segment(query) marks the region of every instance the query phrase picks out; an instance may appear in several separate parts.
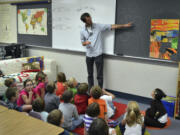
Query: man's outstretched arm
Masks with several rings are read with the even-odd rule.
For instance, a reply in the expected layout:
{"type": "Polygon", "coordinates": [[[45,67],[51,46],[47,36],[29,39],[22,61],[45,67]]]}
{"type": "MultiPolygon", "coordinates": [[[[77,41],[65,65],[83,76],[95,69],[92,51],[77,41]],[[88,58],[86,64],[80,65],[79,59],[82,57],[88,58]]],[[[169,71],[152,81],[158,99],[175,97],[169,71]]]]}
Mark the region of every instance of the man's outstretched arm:
{"type": "Polygon", "coordinates": [[[115,24],[111,25],[111,29],[116,29],[127,28],[132,26],[132,25],[131,21],[130,23],[124,24],[115,24]]]}

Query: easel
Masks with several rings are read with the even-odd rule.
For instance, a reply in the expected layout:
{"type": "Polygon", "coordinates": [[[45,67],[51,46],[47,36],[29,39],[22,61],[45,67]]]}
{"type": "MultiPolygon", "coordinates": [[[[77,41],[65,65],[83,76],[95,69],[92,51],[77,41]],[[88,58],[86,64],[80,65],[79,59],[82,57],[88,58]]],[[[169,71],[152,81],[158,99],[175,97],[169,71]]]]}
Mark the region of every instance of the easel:
{"type": "Polygon", "coordinates": [[[180,61],[179,63],[178,66],[179,64],[178,69],[178,77],[177,81],[178,79],[177,84],[176,96],[176,100],[174,114],[174,118],[179,119],[180,119],[180,61]]]}

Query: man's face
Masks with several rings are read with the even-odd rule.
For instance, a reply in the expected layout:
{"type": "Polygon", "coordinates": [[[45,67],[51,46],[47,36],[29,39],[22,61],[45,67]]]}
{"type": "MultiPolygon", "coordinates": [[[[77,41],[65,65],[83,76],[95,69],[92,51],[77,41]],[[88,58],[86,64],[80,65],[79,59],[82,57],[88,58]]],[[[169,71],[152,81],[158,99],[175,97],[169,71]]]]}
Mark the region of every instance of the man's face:
{"type": "Polygon", "coordinates": [[[86,17],[86,25],[88,26],[92,25],[92,21],[91,17],[86,17]]]}

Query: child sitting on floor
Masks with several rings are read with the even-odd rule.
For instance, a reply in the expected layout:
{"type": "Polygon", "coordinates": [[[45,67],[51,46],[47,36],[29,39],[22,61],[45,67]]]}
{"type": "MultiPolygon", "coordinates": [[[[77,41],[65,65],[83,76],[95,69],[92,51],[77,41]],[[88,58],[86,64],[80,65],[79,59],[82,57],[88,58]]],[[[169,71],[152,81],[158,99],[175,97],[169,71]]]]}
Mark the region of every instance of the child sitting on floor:
{"type": "MultiPolygon", "coordinates": [[[[4,82],[4,84],[7,88],[12,87],[16,87],[17,88],[16,82],[14,78],[7,78],[4,82]]],[[[7,99],[5,93],[3,96],[3,101],[5,101],[6,103],[7,99]]]]}
{"type": "Polygon", "coordinates": [[[94,122],[92,122],[90,127],[88,131],[88,135],[116,135],[116,131],[114,129],[110,129],[107,124],[105,120],[101,118],[97,118],[92,121],[94,122]]]}
{"type": "Polygon", "coordinates": [[[109,92],[108,92],[104,89],[102,89],[102,93],[103,92],[100,98],[100,99],[104,99],[106,101],[107,107],[107,117],[110,118],[114,116],[115,112],[115,108],[113,102],[112,102],[115,97],[115,95],[109,92]]]}
{"type": "Polygon", "coordinates": [[[6,90],[5,94],[7,98],[7,99],[6,103],[8,108],[11,109],[13,109],[21,112],[24,111],[26,112],[32,110],[32,105],[27,105],[17,106],[17,102],[16,104],[18,96],[18,92],[16,87],[10,87],[6,90]]]}
{"type": "Polygon", "coordinates": [[[151,95],[153,99],[152,103],[151,101],[151,107],[146,110],[145,119],[145,125],[148,126],[163,128],[166,125],[168,116],[166,110],[163,105],[161,101],[162,98],[165,97],[166,97],[166,95],[161,89],[157,88],[156,89],[152,91],[151,95]]]}
{"type": "Polygon", "coordinates": [[[40,114],[41,118],[44,122],[47,122],[48,113],[45,111],[44,112],[45,105],[44,100],[41,98],[39,97],[35,99],[32,103],[32,105],[33,111],[38,112],[40,114]]]}
{"type": "Polygon", "coordinates": [[[56,89],[55,84],[54,82],[49,82],[47,85],[46,90],[47,92],[44,98],[45,104],[45,111],[49,113],[50,112],[55,109],[58,109],[60,102],[60,97],[59,97],[54,93],[56,93],[56,89]]]}
{"type": "Polygon", "coordinates": [[[40,71],[41,72],[38,72],[35,78],[36,83],[37,85],[35,89],[34,90],[36,93],[37,94],[42,98],[44,98],[45,94],[46,81],[48,80],[47,77],[47,75],[40,71]]]}
{"type": "Polygon", "coordinates": [[[59,72],[57,75],[57,79],[56,88],[57,88],[56,95],[60,97],[61,97],[66,89],[67,89],[66,78],[65,74],[63,72],[59,72]]]}
{"type": "Polygon", "coordinates": [[[74,97],[77,93],[77,86],[78,84],[75,78],[73,77],[71,77],[67,82],[68,90],[71,90],[73,93],[73,99],[74,97]]]}
{"type": "Polygon", "coordinates": [[[137,103],[138,102],[133,101],[129,101],[127,107],[126,112],[122,121],[120,124],[120,127],[122,135],[144,135],[145,128],[144,127],[143,123],[144,119],[143,115],[141,115],[139,107],[137,103]]]}
{"type": "Polygon", "coordinates": [[[31,79],[27,79],[26,81],[25,79],[23,86],[24,84],[24,89],[20,91],[18,100],[17,101],[17,105],[20,106],[25,105],[23,104],[31,105],[33,100],[35,99],[36,95],[34,91],[33,84],[32,80],[31,79]]]}
{"type": "Polygon", "coordinates": [[[100,113],[98,117],[105,119],[107,121],[108,120],[107,115],[107,105],[105,100],[101,99],[100,98],[102,94],[103,93],[101,88],[98,86],[93,86],[90,91],[90,94],[92,97],[88,99],[88,104],[91,104],[95,102],[99,104],[100,108],[100,113]]]}
{"type": "Polygon", "coordinates": [[[93,121],[93,120],[97,118],[100,112],[99,104],[95,102],[91,104],[87,107],[86,112],[86,113],[83,120],[84,120],[84,126],[85,124],[84,130],[84,134],[87,135],[87,133],[91,124],[93,121]]]}
{"type": "Polygon", "coordinates": [[[10,78],[6,79],[4,83],[6,87],[9,87],[7,88],[12,87],[16,87],[16,82],[14,78],[10,78]]]}
{"type": "Polygon", "coordinates": [[[78,114],[85,114],[86,109],[88,105],[88,101],[89,97],[87,93],[88,89],[88,84],[86,83],[80,83],[80,84],[77,89],[77,93],[74,98],[74,104],[76,105],[78,112],[78,114]]]}
{"type": "Polygon", "coordinates": [[[62,125],[62,127],[66,129],[71,131],[78,127],[78,126],[82,124],[83,120],[83,117],[78,115],[78,113],[76,107],[76,106],[71,103],[73,99],[73,95],[72,91],[67,90],[63,93],[62,97],[64,101],[64,103],[61,103],[59,106],[59,111],[60,109],[63,113],[64,117],[64,121],[65,121],[62,125]]]}
{"type": "MultiPolygon", "coordinates": [[[[47,120],[49,124],[50,123],[54,125],[58,126],[62,127],[60,126],[64,123],[64,119],[63,114],[60,110],[56,109],[54,110],[49,113],[47,120]]],[[[68,131],[64,129],[64,132],[59,134],[60,135],[70,135],[70,133],[68,131]]]]}

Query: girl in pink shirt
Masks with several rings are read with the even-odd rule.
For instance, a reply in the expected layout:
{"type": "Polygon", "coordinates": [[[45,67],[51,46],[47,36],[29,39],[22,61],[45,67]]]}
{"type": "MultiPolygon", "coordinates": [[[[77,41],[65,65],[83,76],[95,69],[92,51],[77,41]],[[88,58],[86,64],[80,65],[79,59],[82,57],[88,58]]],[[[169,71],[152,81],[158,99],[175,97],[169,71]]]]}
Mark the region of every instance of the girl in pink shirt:
{"type": "Polygon", "coordinates": [[[28,105],[32,103],[32,102],[35,98],[35,94],[33,86],[33,83],[31,79],[28,79],[24,81],[24,89],[20,91],[18,100],[17,101],[17,105],[19,106],[23,106],[21,105],[27,104],[28,105]]]}
{"type": "Polygon", "coordinates": [[[36,94],[38,94],[40,98],[41,97],[43,100],[44,98],[45,92],[46,82],[48,82],[47,75],[41,71],[37,73],[36,77],[35,81],[36,79],[36,83],[37,85],[35,89],[36,94]]]}

